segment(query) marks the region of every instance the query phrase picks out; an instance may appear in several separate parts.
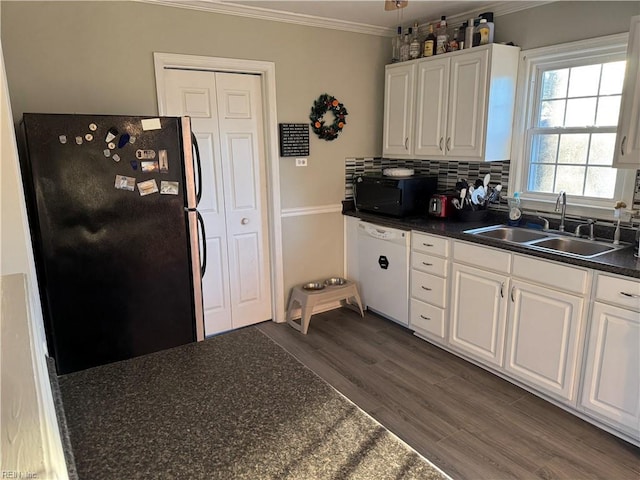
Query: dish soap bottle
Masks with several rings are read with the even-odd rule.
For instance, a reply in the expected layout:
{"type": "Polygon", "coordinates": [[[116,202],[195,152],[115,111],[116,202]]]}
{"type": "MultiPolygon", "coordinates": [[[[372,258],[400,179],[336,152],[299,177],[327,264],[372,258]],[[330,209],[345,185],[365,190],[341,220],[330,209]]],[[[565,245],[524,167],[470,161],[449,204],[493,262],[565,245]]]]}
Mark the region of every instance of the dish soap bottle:
{"type": "Polygon", "coordinates": [[[520,222],[521,217],[522,213],[520,206],[520,193],[515,191],[513,198],[508,198],[509,214],[509,219],[508,224],[511,226],[517,226],[520,222]]]}

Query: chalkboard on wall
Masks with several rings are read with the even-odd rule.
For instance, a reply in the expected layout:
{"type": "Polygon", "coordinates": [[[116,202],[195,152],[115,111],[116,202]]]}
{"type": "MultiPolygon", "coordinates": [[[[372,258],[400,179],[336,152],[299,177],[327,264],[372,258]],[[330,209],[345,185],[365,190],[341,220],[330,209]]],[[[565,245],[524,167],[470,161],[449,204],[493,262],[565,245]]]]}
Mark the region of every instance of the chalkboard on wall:
{"type": "Polygon", "coordinates": [[[309,126],[305,123],[300,124],[294,123],[279,123],[280,145],[280,157],[303,157],[309,155],[309,126]]]}

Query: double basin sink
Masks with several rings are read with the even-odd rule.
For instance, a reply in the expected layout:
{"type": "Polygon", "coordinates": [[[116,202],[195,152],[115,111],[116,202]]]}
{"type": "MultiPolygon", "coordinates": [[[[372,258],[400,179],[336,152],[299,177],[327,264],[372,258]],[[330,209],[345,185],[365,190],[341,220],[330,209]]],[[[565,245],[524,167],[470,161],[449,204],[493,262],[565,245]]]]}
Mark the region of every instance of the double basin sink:
{"type": "Polygon", "coordinates": [[[558,232],[543,231],[503,225],[497,225],[464,231],[465,233],[521,245],[536,250],[544,251],[562,255],[583,258],[592,258],[610,252],[628,247],[627,244],[614,245],[610,243],[568,236],[569,234],[558,232]]]}

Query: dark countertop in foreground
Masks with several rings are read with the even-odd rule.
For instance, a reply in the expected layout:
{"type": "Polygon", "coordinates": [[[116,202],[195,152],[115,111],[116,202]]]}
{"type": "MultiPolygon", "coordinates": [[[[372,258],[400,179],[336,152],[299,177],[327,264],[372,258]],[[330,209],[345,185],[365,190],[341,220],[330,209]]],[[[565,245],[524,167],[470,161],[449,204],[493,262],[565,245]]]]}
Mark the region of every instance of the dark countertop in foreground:
{"type": "Polygon", "coordinates": [[[635,250],[633,246],[597,256],[591,259],[572,257],[540,251],[525,246],[465,233],[462,233],[466,230],[507,223],[505,212],[490,211],[487,219],[479,222],[462,222],[451,219],[440,220],[436,218],[421,216],[401,218],[396,218],[359,211],[351,210],[342,212],[346,215],[358,218],[364,221],[384,226],[408,230],[413,230],[462,240],[555,261],[563,263],[636,278],[640,278],[640,260],[634,256],[635,250]]]}

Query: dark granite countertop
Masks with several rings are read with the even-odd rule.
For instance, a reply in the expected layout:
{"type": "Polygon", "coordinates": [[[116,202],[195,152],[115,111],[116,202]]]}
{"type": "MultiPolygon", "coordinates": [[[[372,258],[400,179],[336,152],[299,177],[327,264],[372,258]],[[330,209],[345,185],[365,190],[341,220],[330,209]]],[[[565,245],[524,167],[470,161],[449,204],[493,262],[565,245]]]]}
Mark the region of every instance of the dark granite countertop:
{"type": "Polygon", "coordinates": [[[498,211],[489,211],[488,217],[484,220],[479,222],[463,222],[452,219],[441,219],[425,216],[396,218],[353,210],[346,210],[343,214],[383,226],[393,227],[406,230],[413,230],[453,238],[546,259],[552,260],[563,263],[640,279],[640,260],[634,256],[635,250],[632,246],[588,259],[567,256],[536,250],[525,245],[519,245],[498,240],[465,233],[466,230],[507,223],[506,213],[498,211]]]}

